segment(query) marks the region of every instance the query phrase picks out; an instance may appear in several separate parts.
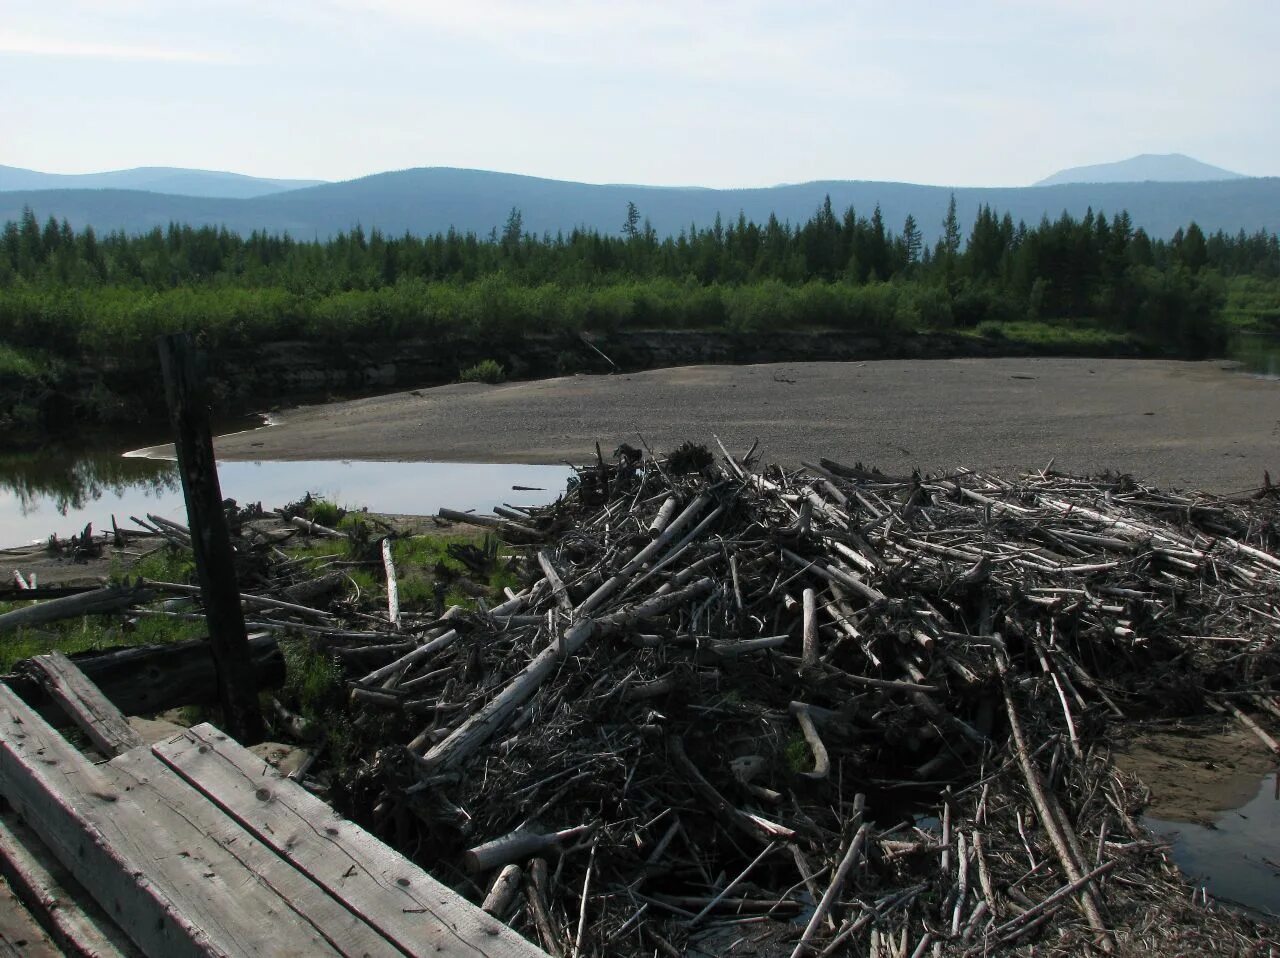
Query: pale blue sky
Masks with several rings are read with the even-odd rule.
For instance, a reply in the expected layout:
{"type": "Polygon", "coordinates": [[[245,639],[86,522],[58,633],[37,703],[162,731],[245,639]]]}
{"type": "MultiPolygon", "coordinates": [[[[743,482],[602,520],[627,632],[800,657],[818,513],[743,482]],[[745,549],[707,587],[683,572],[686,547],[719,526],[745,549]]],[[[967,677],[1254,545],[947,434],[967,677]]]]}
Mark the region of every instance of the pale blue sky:
{"type": "Polygon", "coordinates": [[[829,178],[894,180],[956,185],[1021,185],[1064,167],[1113,160],[1144,152],[1180,152],[1250,175],[1280,174],[1279,0],[972,0],[968,2],[743,2],[430,0],[0,0],[0,164],[71,173],[157,164],[230,170],[263,176],[344,179],[389,169],[438,165],[482,168],[593,182],[751,186],[829,178]]]}

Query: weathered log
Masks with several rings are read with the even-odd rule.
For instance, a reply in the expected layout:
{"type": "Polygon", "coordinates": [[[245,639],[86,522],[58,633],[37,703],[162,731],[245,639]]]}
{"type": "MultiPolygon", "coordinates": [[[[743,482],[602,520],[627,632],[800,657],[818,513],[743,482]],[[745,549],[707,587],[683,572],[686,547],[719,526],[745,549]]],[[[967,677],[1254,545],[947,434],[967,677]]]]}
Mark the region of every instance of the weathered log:
{"type": "Polygon", "coordinates": [[[818,780],[827,778],[830,773],[830,762],[827,750],[819,734],[810,711],[810,706],[802,702],[792,701],[790,705],[790,711],[801,727],[802,733],[813,755],[815,767],[810,771],[800,773],[805,777],[818,780]]]}
{"type": "Polygon", "coordinates": [[[811,588],[806,588],[802,594],[803,618],[802,627],[803,633],[802,637],[803,643],[802,664],[803,668],[811,668],[817,665],[819,656],[818,631],[816,612],[816,592],[811,588]]]}
{"type": "Polygon", "coordinates": [[[386,579],[388,614],[388,619],[393,628],[400,628],[400,612],[397,574],[393,556],[390,536],[382,539],[381,553],[386,579]]]}
{"type": "MultiPolygon", "coordinates": [[[[287,517],[288,522],[308,535],[313,536],[337,539],[343,539],[348,538],[345,534],[300,516],[287,517]]],[[[283,518],[283,513],[276,512],[283,518]]]]}
{"type": "Polygon", "coordinates": [[[544,950],[557,958],[563,956],[563,947],[560,931],[548,907],[548,867],[545,859],[538,857],[530,860],[527,872],[526,897],[544,950]]]}
{"type": "Polygon", "coordinates": [[[117,586],[113,585],[74,595],[53,599],[0,614],[0,634],[22,627],[29,627],[84,615],[114,612],[152,600],[154,593],[144,586],[132,585],[117,586]]]}
{"type": "MultiPolygon", "coordinates": [[[[180,706],[211,704],[217,700],[216,677],[212,653],[206,640],[194,640],[170,645],[129,647],[106,652],[72,656],[71,661],[125,715],[151,714],[180,706]]],[[[262,688],[278,686],[284,681],[283,659],[274,635],[259,634],[250,637],[249,648],[257,682],[262,688]]],[[[35,678],[27,671],[1,678],[47,720],[62,726],[69,724],[68,718],[35,678]]]]}
{"type": "Polygon", "coordinates": [[[305,604],[332,593],[344,587],[347,583],[347,577],[339,572],[329,572],[315,578],[306,580],[281,590],[280,597],[289,602],[305,604]]]}
{"type": "Polygon", "coordinates": [[[863,823],[850,842],[823,897],[816,907],[797,944],[790,958],[801,958],[810,951],[813,939],[816,935],[819,927],[834,905],[849,873],[861,858],[872,826],[868,823],[863,823]]]}
{"type": "MultiPolygon", "coordinates": [[[[333,616],[329,612],[269,597],[241,593],[239,597],[243,604],[262,608],[277,609],[323,620],[330,620],[333,616]]],[[[149,580],[142,580],[143,586],[160,592],[191,596],[201,596],[201,587],[177,583],[172,583],[149,580]]]]}
{"type": "Polygon", "coordinates": [[[517,832],[486,842],[467,851],[463,857],[467,870],[473,874],[487,871],[493,868],[530,857],[559,847],[565,841],[579,836],[589,831],[591,826],[583,825],[550,833],[517,832]]]}
{"type": "MultiPolygon", "coordinates": [[[[575,654],[597,631],[597,620],[587,617],[578,620],[566,631],[561,643],[554,643],[538,654],[530,664],[493,699],[424,756],[424,769],[449,769],[463,762],[508,719],[513,711],[527,700],[555,670],[560,659],[575,654]]],[[[615,613],[600,624],[606,627],[614,627],[658,615],[693,595],[704,594],[714,586],[710,579],[703,579],[682,591],[652,599],[628,611],[615,613]]],[[[613,591],[608,581],[578,607],[577,614],[585,615],[613,591]]],[[[634,558],[628,567],[639,568],[634,558]]],[[[667,532],[679,527],[674,522],[667,532]]]]}
{"type": "Polygon", "coordinates": [[[538,530],[528,525],[510,520],[479,514],[469,513],[441,507],[438,512],[438,517],[454,522],[468,524],[496,529],[504,533],[511,534],[528,539],[539,540],[544,538],[543,534],[538,530]]]}
{"type": "Polygon", "coordinates": [[[503,868],[492,884],[481,906],[483,911],[500,919],[509,911],[519,891],[524,870],[518,865],[510,864],[503,868]]]}
{"type": "Polygon", "coordinates": [[[566,587],[550,553],[545,548],[538,552],[537,558],[539,565],[551,589],[557,603],[566,614],[573,614],[573,604],[566,587]]]}
{"type": "Polygon", "coordinates": [[[1078,884],[1082,908],[1090,924],[1100,936],[1101,947],[1108,953],[1114,949],[1114,943],[1102,918],[1098,903],[1091,889],[1084,883],[1082,863],[1064,831],[1068,826],[1055,797],[1046,792],[1040,772],[1029,753],[1012,694],[1003,657],[998,657],[1007,714],[1016,755],[1042,825],[1050,839],[1064,872],[1072,884],[1078,884]]]}

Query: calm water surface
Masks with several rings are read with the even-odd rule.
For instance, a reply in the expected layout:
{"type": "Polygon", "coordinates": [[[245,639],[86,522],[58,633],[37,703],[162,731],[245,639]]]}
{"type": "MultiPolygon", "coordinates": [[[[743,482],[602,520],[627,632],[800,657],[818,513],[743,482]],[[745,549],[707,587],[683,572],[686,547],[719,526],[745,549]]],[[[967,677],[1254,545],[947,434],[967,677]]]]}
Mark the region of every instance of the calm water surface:
{"type": "Polygon", "coordinates": [[[1241,808],[1220,813],[1211,827],[1165,821],[1148,816],[1144,820],[1154,833],[1171,841],[1172,858],[1194,883],[1207,889],[1210,895],[1280,918],[1280,796],[1277,792],[1277,776],[1273,772],[1264,778],[1255,797],[1241,808]]]}
{"type": "MultiPolygon", "coordinates": [[[[243,503],[260,502],[269,509],[297,500],[309,491],[344,506],[365,507],[384,513],[430,514],[442,507],[485,512],[502,503],[524,506],[545,504],[564,491],[569,467],[500,464],[342,461],[268,462],[219,462],[219,476],[223,496],[243,503]],[[538,487],[541,491],[513,491],[512,485],[538,487]]],[[[45,540],[52,532],[64,537],[80,530],[89,521],[97,528],[109,528],[113,513],[120,524],[150,512],[185,523],[185,511],[175,462],[123,457],[118,450],[94,452],[46,452],[0,455],[0,547],[45,540]]]]}
{"type": "Polygon", "coordinates": [[[1239,361],[1246,372],[1267,378],[1280,380],[1280,337],[1264,335],[1239,335],[1232,340],[1228,349],[1229,358],[1239,361]]]}

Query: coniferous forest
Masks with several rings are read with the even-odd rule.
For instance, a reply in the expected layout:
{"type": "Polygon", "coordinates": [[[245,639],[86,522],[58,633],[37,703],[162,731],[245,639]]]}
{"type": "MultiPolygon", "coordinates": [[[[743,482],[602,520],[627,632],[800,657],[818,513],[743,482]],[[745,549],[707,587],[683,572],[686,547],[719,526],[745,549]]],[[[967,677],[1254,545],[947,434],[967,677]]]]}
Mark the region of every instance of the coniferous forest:
{"type": "Polygon", "coordinates": [[[172,330],[195,330],[210,350],[292,339],[395,342],[406,337],[517,337],[525,334],[630,329],[703,329],[744,333],[812,328],[886,337],[932,331],[1035,344],[1043,350],[1082,344],[1103,355],[1112,347],[1187,358],[1220,355],[1232,324],[1274,321],[1280,283],[1280,243],[1274,233],[1206,234],[1193,222],[1167,240],[1150,237],[1123,212],[1022,223],[985,206],[962,231],[954,201],[932,244],[912,216],[895,228],[874,211],[835,211],[828,201],[805,223],[718,221],[660,238],[634,206],[619,211],[619,231],[534,236],[524,231],[518,209],[489,234],[385,235],[358,227],[323,241],[175,225],[140,235],[100,234],[26,212],[0,234],[0,376],[7,380],[0,416],[18,422],[38,416],[36,394],[53,389],[68,368],[153,350],[155,336],[172,330]]]}

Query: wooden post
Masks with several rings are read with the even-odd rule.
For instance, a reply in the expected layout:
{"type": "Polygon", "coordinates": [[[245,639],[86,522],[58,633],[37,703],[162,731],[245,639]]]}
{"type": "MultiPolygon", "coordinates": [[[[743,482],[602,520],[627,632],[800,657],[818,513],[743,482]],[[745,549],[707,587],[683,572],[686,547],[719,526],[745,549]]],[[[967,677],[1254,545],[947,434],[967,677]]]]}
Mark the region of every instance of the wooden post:
{"type": "Polygon", "coordinates": [[[223,507],[214,454],[203,371],[198,369],[196,351],[187,333],[164,335],[157,341],[192,540],[192,546],[203,598],[226,731],[245,746],[262,741],[264,731],[235,571],[230,535],[223,507]]]}

